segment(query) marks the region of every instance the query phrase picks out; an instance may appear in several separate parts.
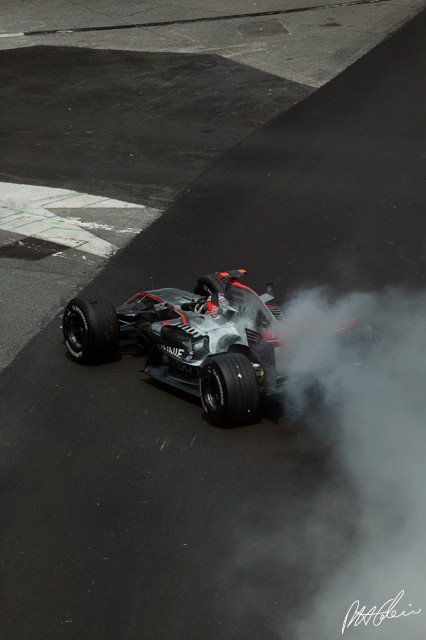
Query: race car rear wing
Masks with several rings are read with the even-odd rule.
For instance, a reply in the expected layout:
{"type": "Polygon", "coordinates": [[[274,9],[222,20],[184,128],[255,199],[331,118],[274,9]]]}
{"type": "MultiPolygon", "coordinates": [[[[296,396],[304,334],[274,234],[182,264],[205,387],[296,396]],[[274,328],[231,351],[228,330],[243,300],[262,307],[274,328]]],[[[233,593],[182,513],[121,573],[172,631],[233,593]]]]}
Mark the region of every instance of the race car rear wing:
{"type": "MultiPolygon", "coordinates": [[[[220,272],[216,272],[214,275],[224,280],[229,281],[237,280],[248,273],[245,269],[235,269],[227,271],[220,272]]],[[[266,292],[259,296],[261,300],[265,303],[272,301],[276,297],[273,291],[273,287],[272,283],[268,283],[266,288],[266,292]]]]}
{"type": "Polygon", "coordinates": [[[215,274],[216,276],[222,279],[237,279],[241,277],[247,273],[248,272],[244,269],[234,269],[234,270],[219,272],[215,274]]]}

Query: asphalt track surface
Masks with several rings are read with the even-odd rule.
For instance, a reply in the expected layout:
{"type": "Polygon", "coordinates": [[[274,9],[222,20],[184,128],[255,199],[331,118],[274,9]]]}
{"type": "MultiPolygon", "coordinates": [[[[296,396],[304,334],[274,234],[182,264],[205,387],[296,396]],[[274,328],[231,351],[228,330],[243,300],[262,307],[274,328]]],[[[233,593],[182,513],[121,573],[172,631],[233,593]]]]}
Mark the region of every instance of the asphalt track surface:
{"type": "MultiPolygon", "coordinates": [[[[346,473],[334,462],[333,445],[305,428],[295,432],[266,416],[258,426],[224,431],[205,424],[198,403],[146,381],[142,359],[128,355],[104,367],[80,367],[66,359],[59,331],[60,319],[56,319],[31,342],[2,376],[1,426],[2,434],[1,554],[4,610],[0,618],[1,637],[19,640],[70,638],[103,639],[271,639],[288,637],[287,624],[309,607],[310,597],[326,577],[318,573],[319,556],[338,562],[325,540],[320,554],[310,538],[306,522],[318,508],[328,508],[336,526],[350,533],[356,532],[356,510],[346,473]]],[[[258,288],[273,279],[280,299],[301,286],[328,282],[340,291],[398,284],[413,288],[424,286],[426,221],[422,213],[425,191],[425,11],[418,18],[326,86],[227,153],[176,199],[165,215],[113,260],[86,290],[110,294],[115,303],[144,287],[170,285],[190,287],[197,275],[224,268],[245,267],[250,271],[249,283],[258,288]]]]}

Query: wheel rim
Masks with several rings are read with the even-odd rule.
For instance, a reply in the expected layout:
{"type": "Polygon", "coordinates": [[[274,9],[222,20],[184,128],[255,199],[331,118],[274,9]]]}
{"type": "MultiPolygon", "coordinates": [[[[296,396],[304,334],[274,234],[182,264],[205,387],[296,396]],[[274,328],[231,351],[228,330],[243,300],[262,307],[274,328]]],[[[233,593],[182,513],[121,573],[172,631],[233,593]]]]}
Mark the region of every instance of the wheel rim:
{"type": "Polygon", "coordinates": [[[66,340],[68,340],[71,346],[74,350],[79,351],[83,348],[86,332],[86,328],[82,317],[77,311],[70,311],[65,318],[64,327],[64,332],[66,340]]]}
{"type": "Polygon", "coordinates": [[[203,387],[204,393],[203,392],[205,406],[207,410],[214,412],[219,411],[223,406],[223,388],[219,378],[218,374],[210,369],[208,369],[205,375],[203,387]]]}

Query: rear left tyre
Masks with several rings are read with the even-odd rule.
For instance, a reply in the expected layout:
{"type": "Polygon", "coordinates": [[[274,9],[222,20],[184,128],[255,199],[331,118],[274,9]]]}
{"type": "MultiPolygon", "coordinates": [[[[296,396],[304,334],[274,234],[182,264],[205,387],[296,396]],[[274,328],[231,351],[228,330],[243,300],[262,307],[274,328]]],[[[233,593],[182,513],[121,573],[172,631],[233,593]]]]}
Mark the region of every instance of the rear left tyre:
{"type": "Polygon", "coordinates": [[[63,317],[63,335],[68,351],[75,361],[86,363],[94,363],[109,360],[117,353],[119,341],[119,325],[114,306],[108,299],[100,296],[86,296],[82,295],[71,300],[66,306],[63,317]]]}
{"type": "Polygon", "coordinates": [[[208,421],[218,426],[225,427],[239,426],[252,423],[258,420],[260,399],[258,380],[250,360],[244,354],[236,353],[234,354],[225,354],[212,357],[205,362],[200,371],[200,391],[201,399],[208,421]]]}

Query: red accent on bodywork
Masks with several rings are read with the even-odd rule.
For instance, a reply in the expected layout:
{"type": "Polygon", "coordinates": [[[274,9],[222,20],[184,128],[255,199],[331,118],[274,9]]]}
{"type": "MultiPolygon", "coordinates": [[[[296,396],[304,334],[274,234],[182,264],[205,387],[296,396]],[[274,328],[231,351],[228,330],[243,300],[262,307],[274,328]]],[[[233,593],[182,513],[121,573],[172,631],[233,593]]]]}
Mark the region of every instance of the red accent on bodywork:
{"type": "Polygon", "coordinates": [[[139,292],[122,304],[128,304],[135,300],[136,298],[141,297],[146,297],[150,298],[155,301],[160,303],[164,303],[178,315],[179,315],[184,323],[187,324],[187,319],[183,313],[171,305],[164,301],[164,300],[153,295],[145,292],[139,292]]]}
{"type": "Polygon", "coordinates": [[[169,308],[170,308],[174,311],[181,317],[182,321],[184,324],[188,324],[188,321],[185,315],[180,311],[174,307],[173,307],[169,305],[168,304],[169,308]]]}
{"type": "MultiPolygon", "coordinates": [[[[230,276],[230,273],[226,271],[224,271],[216,274],[217,276],[218,277],[222,279],[230,276]]],[[[235,271],[242,274],[243,275],[247,273],[248,272],[244,269],[237,269],[233,271],[235,271]]]]}
{"type": "Polygon", "coordinates": [[[244,285],[237,280],[238,279],[232,279],[231,277],[230,281],[232,284],[232,285],[242,288],[251,292],[256,293],[251,288],[246,285],[244,285]]]}
{"type": "Polygon", "coordinates": [[[279,346],[283,344],[284,340],[281,332],[279,331],[275,331],[277,332],[262,332],[262,338],[267,342],[273,346],[279,346]]]}
{"type": "Polygon", "coordinates": [[[158,302],[164,302],[162,299],[145,292],[139,292],[134,295],[129,299],[122,304],[128,304],[135,300],[136,298],[141,297],[147,297],[152,299],[158,302]]]}

